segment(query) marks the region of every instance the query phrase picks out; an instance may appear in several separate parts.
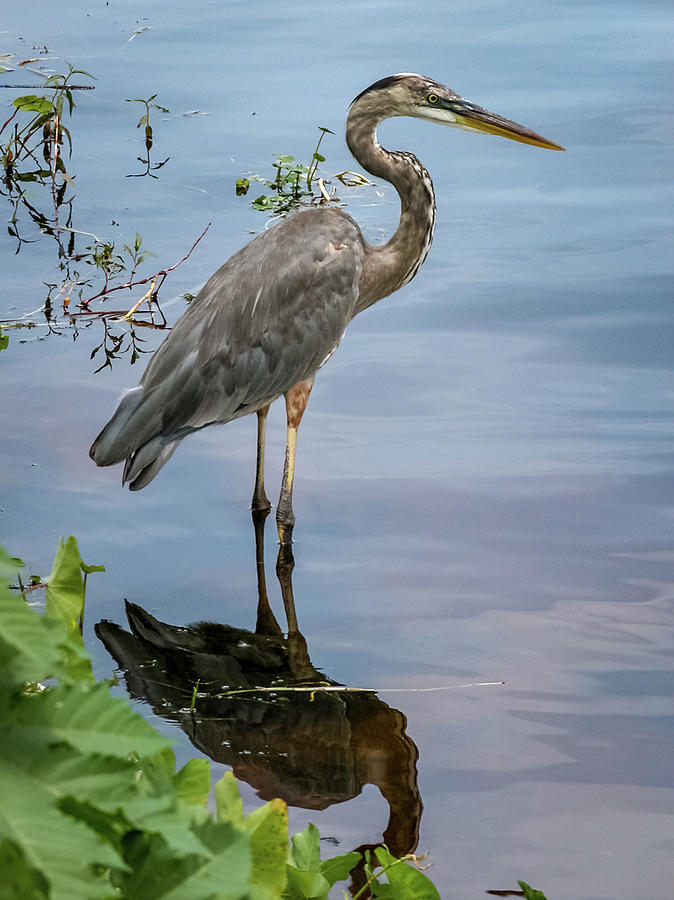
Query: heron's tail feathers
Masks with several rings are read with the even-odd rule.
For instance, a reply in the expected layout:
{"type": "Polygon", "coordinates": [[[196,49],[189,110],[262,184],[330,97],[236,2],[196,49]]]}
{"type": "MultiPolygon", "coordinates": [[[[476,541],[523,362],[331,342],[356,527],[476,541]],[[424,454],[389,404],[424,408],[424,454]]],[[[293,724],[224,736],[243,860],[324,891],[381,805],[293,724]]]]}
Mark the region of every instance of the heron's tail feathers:
{"type": "Polygon", "coordinates": [[[98,466],[110,466],[126,461],[122,483],[128,483],[131,490],[139,490],[148,484],[172,455],[180,441],[192,429],[184,429],[180,436],[163,434],[162,394],[156,391],[145,392],[140,386],[127,392],[122,398],[114,414],[90,447],[89,455],[98,466]]]}
{"type": "Polygon", "coordinates": [[[140,447],[133,455],[128,457],[125,464],[122,481],[123,484],[129,483],[129,490],[134,491],[142,489],[153,480],[159,471],[172,456],[180,442],[179,438],[167,442],[165,436],[159,435],[140,447]]]}
{"type": "Polygon", "coordinates": [[[147,398],[141,388],[136,388],[125,393],[112,417],[99,434],[90,448],[89,455],[98,466],[110,466],[121,462],[133,453],[151,435],[147,435],[148,416],[145,402],[147,398]]]}

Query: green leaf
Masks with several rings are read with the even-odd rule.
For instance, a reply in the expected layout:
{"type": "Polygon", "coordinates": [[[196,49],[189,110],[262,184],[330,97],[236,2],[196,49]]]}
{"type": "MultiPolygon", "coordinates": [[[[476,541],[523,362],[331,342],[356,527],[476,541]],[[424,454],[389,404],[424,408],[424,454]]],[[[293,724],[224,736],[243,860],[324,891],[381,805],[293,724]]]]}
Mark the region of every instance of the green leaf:
{"type": "MultiPolygon", "coordinates": [[[[377,847],[374,852],[378,861],[386,870],[385,874],[391,888],[390,896],[396,900],[440,900],[440,896],[432,882],[419,870],[402,860],[398,860],[383,847],[377,847]]],[[[379,893],[374,896],[381,896],[379,893]]]]}
{"type": "Polygon", "coordinates": [[[96,81],[96,76],[94,76],[85,70],[72,68],[69,74],[72,75],[83,75],[96,81]]]}
{"type": "Polygon", "coordinates": [[[283,900],[327,900],[331,885],[319,872],[301,871],[288,864],[287,869],[287,881],[285,889],[282,895],[283,900]]]}
{"type": "Polygon", "coordinates": [[[35,95],[26,95],[17,98],[13,101],[13,105],[18,109],[26,111],[36,112],[47,115],[51,114],[54,108],[52,101],[44,97],[40,97],[35,95]]]}
{"type": "Polygon", "coordinates": [[[112,848],[84,825],[64,815],[52,805],[42,789],[28,778],[17,777],[16,772],[0,764],[0,795],[3,799],[0,808],[0,836],[9,839],[17,846],[31,867],[45,874],[51,884],[51,900],[98,900],[107,893],[104,881],[94,873],[93,866],[117,867],[124,864],[112,848]]]}
{"type": "MultiPolygon", "coordinates": [[[[136,777],[136,767],[128,760],[82,754],[64,745],[47,747],[39,742],[26,739],[25,735],[13,728],[10,720],[0,747],[0,764],[5,772],[13,775],[17,780],[27,779],[33,788],[41,790],[54,803],[70,793],[88,802],[115,804],[139,793],[136,777]]],[[[20,702],[30,708],[33,697],[23,697],[20,702]]]]}
{"type": "Polygon", "coordinates": [[[0,884],[0,900],[15,900],[19,898],[23,900],[48,900],[49,894],[49,883],[42,873],[28,862],[20,846],[12,840],[4,839],[0,844],[0,870],[3,874],[0,884]]]}
{"type": "Polygon", "coordinates": [[[24,562],[17,557],[10,557],[2,546],[0,546],[0,585],[4,583],[5,587],[16,575],[18,570],[25,567],[24,562]]]}
{"type": "Polygon", "coordinates": [[[317,827],[310,823],[306,830],[293,836],[291,840],[291,846],[288,854],[287,877],[287,884],[283,896],[284,900],[327,900],[328,894],[332,885],[321,872],[320,847],[320,836],[317,827]]]}
{"type": "Polygon", "coordinates": [[[228,824],[216,824],[211,822],[201,830],[203,856],[189,855],[180,857],[171,851],[160,836],[137,833],[126,839],[125,860],[133,870],[132,874],[122,878],[125,899],[130,900],[210,900],[215,897],[231,900],[246,900],[252,892],[248,879],[250,872],[250,850],[246,836],[228,824]]]}
{"type": "Polygon", "coordinates": [[[79,622],[84,606],[84,583],[81,572],[84,564],[80,556],[76,539],[70,536],[66,541],[60,540],[59,545],[51,572],[47,579],[45,606],[46,618],[64,622],[68,639],[64,646],[64,656],[68,675],[75,680],[94,680],[90,660],[84,647],[79,626],[79,622]]]}
{"type": "Polygon", "coordinates": [[[288,863],[301,871],[319,871],[321,863],[320,856],[320,833],[315,825],[309,824],[305,830],[294,835],[291,840],[291,845],[288,856],[288,863]]]}
{"type": "Polygon", "coordinates": [[[145,755],[142,761],[142,772],[144,781],[149,785],[149,789],[154,792],[163,792],[174,787],[173,781],[175,774],[176,759],[173,751],[169,745],[161,750],[149,756],[145,755]]]}
{"type": "MultiPolygon", "coordinates": [[[[5,584],[0,583],[0,618],[2,625],[0,632],[0,693],[22,689],[27,682],[44,680],[63,671],[63,654],[60,646],[66,642],[64,626],[60,623],[47,621],[28,606],[23,599],[12,594],[5,584]]],[[[3,562],[6,571],[9,558],[5,553],[3,562]]]]}
{"type": "Polygon", "coordinates": [[[361,860],[361,854],[356,851],[352,851],[321,862],[320,871],[324,878],[332,885],[339,881],[346,880],[349,874],[361,860]]]}
{"type": "Polygon", "coordinates": [[[291,840],[291,846],[288,854],[287,885],[283,895],[284,900],[327,900],[330,889],[338,881],[346,879],[349,873],[360,860],[361,855],[354,851],[322,862],[320,858],[320,835],[316,826],[310,824],[305,831],[294,835],[291,840]]]}
{"type": "Polygon", "coordinates": [[[236,195],[241,196],[246,195],[249,189],[250,184],[249,179],[245,178],[240,178],[236,180],[236,195]]]}
{"type": "Polygon", "coordinates": [[[61,685],[31,697],[29,704],[24,704],[17,712],[16,734],[22,739],[38,741],[44,745],[63,742],[85,753],[96,753],[123,758],[134,752],[142,756],[155,753],[168,745],[169,741],[153,728],[121,698],[111,696],[105,683],[79,682],[71,685],[61,685]]]}
{"type": "Polygon", "coordinates": [[[229,822],[238,827],[242,827],[244,820],[242,802],[236,779],[232,772],[228,770],[215,785],[216,813],[218,822],[229,822]]]}
{"type": "Polygon", "coordinates": [[[205,805],[210,789],[210,767],[207,758],[191,758],[173,777],[173,783],[178,799],[190,805],[205,805]]]}
{"type": "Polygon", "coordinates": [[[325,162],[325,157],[319,153],[315,152],[313,155],[313,159],[318,161],[319,162],[325,162]]]}
{"type": "Polygon", "coordinates": [[[286,882],[286,864],[288,856],[288,825],[287,806],[282,799],[274,799],[252,813],[245,819],[244,828],[250,839],[252,870],[250,878],[251,883],[266,889],[276,898],[280,898],[286,882]]]}
{"type": "Polygon", "coordinates": [[[252,202],[253,208],[260,210],[267,210],[274,209],[280,201],[278,197],[262,195],[252,202]]]}
{"type": "Polygon", "coordinates": [[[390,884],[386,883],[382,883],[378,881],[375,881],[370,884],[371,895],[378,900],[395,900],[395,894],[390,884]]]}
{"type": "Polygon", "coordinates": [[[9,341],[9,335],[3,335],[1,327],[0,328],[0,351],[8,348],[9,341]]]}
{"type": "Polygon", "coordinates": [[[320,131],[325,133],[334,134],[334,132],[328,128],[320,126],[317,126],[320,131]]]}
{"type": "Polygon", "coordinates": [[[530,887],[527,883],[518,880],[518,884],[522,891],[526,900],[546,900],[545,895],[540,891],[534,889],[530,887]]]}
{"type": "Polygon", "coordinates": [[[63,620],[69,629],[77,626],[77,622],[83,611],[84,599],[84,585],[81,572],[82,561],[79,552],[77,542],[74,537],[70,537],[65,541],[61,538],[51,572],[47,579],[45,611],[48,618],[63,620]]]}

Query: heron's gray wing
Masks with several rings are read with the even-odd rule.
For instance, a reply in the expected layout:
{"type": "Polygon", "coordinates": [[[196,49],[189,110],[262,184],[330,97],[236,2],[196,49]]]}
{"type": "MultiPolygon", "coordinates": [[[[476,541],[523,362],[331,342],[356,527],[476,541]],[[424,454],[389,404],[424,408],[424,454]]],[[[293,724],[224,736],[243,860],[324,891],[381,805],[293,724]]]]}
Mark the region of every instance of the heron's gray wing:
{"type": "Polygon", "coordinates": [[[338,210],[304,210],[259,236],[237,253],[211,277],[152,358],[138,387],[123,398],[115,415],[92,448],[92,457],[104,466],[128,457],[149,442],[164,448],[192,432],[213,423],[223,423],[267,404],[298,382],[313,375],[338,344],[355,309],[364,250],[363,240],[353,219],[338,210]]]}

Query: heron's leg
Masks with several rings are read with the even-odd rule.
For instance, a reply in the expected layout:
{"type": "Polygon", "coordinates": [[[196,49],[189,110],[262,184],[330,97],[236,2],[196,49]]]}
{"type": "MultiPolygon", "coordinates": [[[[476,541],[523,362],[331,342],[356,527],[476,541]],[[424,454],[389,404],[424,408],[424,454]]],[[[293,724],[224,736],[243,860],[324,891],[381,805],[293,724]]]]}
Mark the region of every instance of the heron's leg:
{"type": "Polygon", "coordinates": [[[295,519],[292,508],[292,499],[297,433],[314,381],[313,377],[296,384],[285,393],[287,420],[287,440],[283,476],[280,496],[276,514],[277,526],[281,545],[292,543],[292,532],[295,519]]]}
{"type": "Polygon", "coordinates": [[[266,419],[269,409],[269,405],[257,411],[257,450],[256,473],[254,492],[252,502],[252,510],[267,511],[271,510],[271,504],[265,493],[264,484],[264,466],[265,444],[266,419]]]}

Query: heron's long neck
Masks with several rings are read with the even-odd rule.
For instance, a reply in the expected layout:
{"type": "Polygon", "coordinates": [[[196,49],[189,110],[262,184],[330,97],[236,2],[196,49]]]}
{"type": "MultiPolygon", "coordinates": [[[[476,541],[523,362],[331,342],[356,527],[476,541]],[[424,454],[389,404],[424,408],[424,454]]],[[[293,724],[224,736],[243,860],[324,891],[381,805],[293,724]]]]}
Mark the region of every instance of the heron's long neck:
{"type": "Polygon", "coordinates": [[[352,155],[369,173],[392,183],[398,192],[401,203],[401,213],[398,228],[388,242],[381,246],[368,245],[361,282],[357,313],[398,289],[413,278],[426,258],[433,238],[436,214],[435,198],[430,175],[418,159],[411,153],[385,150],[378,142],[376,132],[377,121],[368,115],[360,115],[356,104],[351,110],[347,121],[346,140],[352,155]]]}

